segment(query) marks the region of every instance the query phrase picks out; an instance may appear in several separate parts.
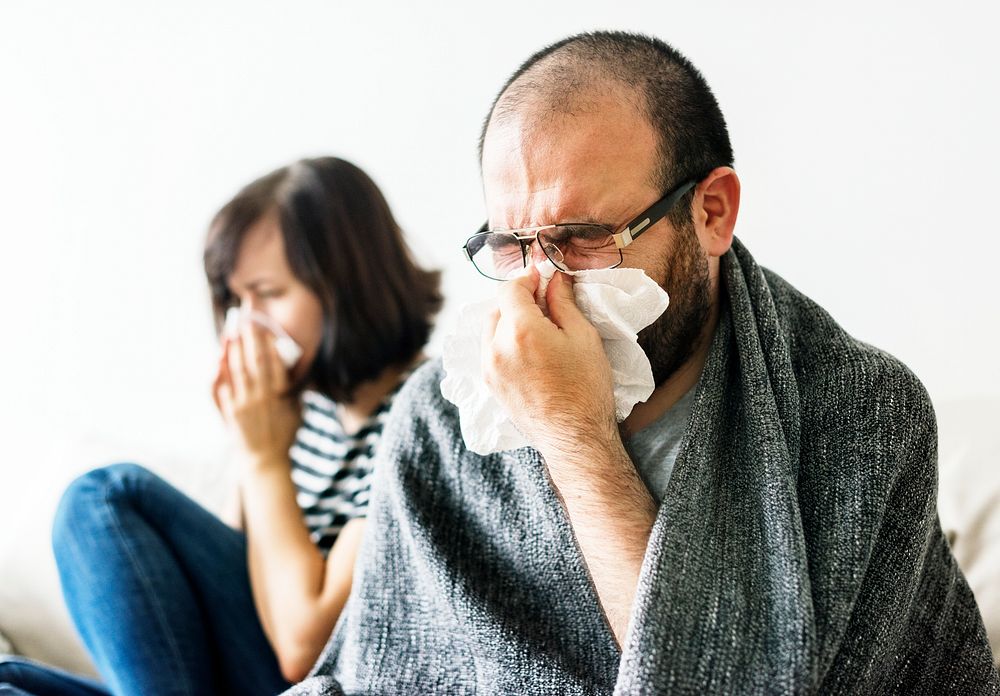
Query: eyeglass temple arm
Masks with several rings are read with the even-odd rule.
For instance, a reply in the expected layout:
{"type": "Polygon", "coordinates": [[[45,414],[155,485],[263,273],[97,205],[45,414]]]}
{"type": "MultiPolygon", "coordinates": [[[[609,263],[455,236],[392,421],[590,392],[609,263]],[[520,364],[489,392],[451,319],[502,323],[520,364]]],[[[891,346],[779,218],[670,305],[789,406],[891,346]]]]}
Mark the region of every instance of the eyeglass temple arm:
{"type": "MultiPolygon", "coordinates": [[[[468,248],[468,239],[467,242],[463,245],[462,249],[464,255],[467,260],[474,263],[473,260],[472,255],[468,248]]],[[[488,231],[488,220],[481,225],[476,234],[480,234],[488,231]]]]}
{"type": "Polygon", "coordinates": [[[628,245],[650,227],[664,217],[680,198],[696,185],[698,181],[691,181],[679,187],[656,202],[631,221],[619,232],[612,235],[617,248],[621,249],[628,245]]]}

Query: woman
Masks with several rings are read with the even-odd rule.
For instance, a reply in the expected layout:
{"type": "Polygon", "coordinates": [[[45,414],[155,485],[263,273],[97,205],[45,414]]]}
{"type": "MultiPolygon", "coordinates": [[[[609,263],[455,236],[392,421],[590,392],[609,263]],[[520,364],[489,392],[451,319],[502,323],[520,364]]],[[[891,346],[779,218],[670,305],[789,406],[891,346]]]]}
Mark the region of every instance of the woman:
{"type": "MultiPolygon", "coordinates": [[[[69,486],[58,512],[52,539],[69,610],[107,687],[114,694],[275,694],[304,677],[324,646],[347,598],[367,507],[371,458],[394,394],[418,362],[440,304],[439,275],[416,267],[380,191],[360,169],[338,158],[317,158],[286,166],[248,185],[218,213],[210,227],[204,257],[217,328],[222,332],[227,310],[238,306],[243,319],[224,339],[212,395],[236,443],[240,482],[225,524],[149,471],[128,463],[89,472],[69,486]],[[290,337],[302,354],[287,370],[277,343],[290,337]]],[[[46,675],[65,684],[65,693],[100,693],[95,686],[52,673],[46,675]]],[[[16,669],[41,669],[20,661],[16,669]]]]}

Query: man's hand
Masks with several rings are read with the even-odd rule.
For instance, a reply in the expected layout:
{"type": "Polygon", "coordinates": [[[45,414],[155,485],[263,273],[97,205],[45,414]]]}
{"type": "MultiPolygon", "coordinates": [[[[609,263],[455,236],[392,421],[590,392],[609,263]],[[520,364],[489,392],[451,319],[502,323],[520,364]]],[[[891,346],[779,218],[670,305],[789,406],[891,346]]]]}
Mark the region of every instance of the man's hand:
{"type": "Polygon", "coordinates": [[[611,370],[598,333],[576,306],[571,277],[559,272],[553,275],[546,292],[549,317],[545,316],[534,300],[539,281],[539,273],[532,265],[524,275],[501,284],[498,300],[499,309],[485,325],[483,337],[483,372],[486,383],[506,408],[518,430],[549,461],[560,460],[559,455],[579,451],[583,442],[608,446],[617,435],[611,370]]]}
{"type": "Polygon", "coordinates": [[[624,641],[642,562],[657,507],[624,449],[615,420],[612,373],[599,336],[575,304],[571,278],[556,272],[547,289],[548,319],[533,300],[539,280],[537,270],[531,267],[526,275],[501,286],[498,311],[484,330],[483,370],[487,384],[506,407],[519,431],[542,454],[552,483],[562,501],[611,630],[620,644],[624,641]]]}

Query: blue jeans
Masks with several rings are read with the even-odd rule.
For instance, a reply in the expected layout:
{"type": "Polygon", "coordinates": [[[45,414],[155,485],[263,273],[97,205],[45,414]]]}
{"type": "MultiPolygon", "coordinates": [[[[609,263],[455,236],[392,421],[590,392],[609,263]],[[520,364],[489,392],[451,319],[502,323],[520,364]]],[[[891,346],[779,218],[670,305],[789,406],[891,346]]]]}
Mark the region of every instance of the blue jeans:
{"type": "Polygon", "coordinates": [[[63,496],[54,523],[53,546],[69,613],[110,693],[147,696],[209,694],[272,695],[291,686],[282,676],[274,653],[262,629],[251,594],[245,537],[148,470],[133,464],[117,464],[89,472],[72,483],[63,496]]]}
{"type": "Polygon", "coordinates": [[[108,691],[95,681],[34,662],[25,658],[13,656],[0,656],[0,696],[108,696],[108,691]]]}

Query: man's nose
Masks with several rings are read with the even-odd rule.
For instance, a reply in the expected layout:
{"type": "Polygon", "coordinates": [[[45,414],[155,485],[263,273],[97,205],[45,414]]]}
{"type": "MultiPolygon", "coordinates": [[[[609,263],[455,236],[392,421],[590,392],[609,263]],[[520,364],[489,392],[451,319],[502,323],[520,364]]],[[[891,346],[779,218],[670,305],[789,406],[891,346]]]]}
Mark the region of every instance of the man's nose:
{"type": "Polygon", "coordinates": [[[528,257],[526,260],[526,265],[534,265],[547,259],[551,261],[558,266],[563,260],[562,252],[551,242],[547,243],[537,238],[529,244],[528,251],[528,257]],[[544,248],[542,247],[547,244],[544,248]]]}

